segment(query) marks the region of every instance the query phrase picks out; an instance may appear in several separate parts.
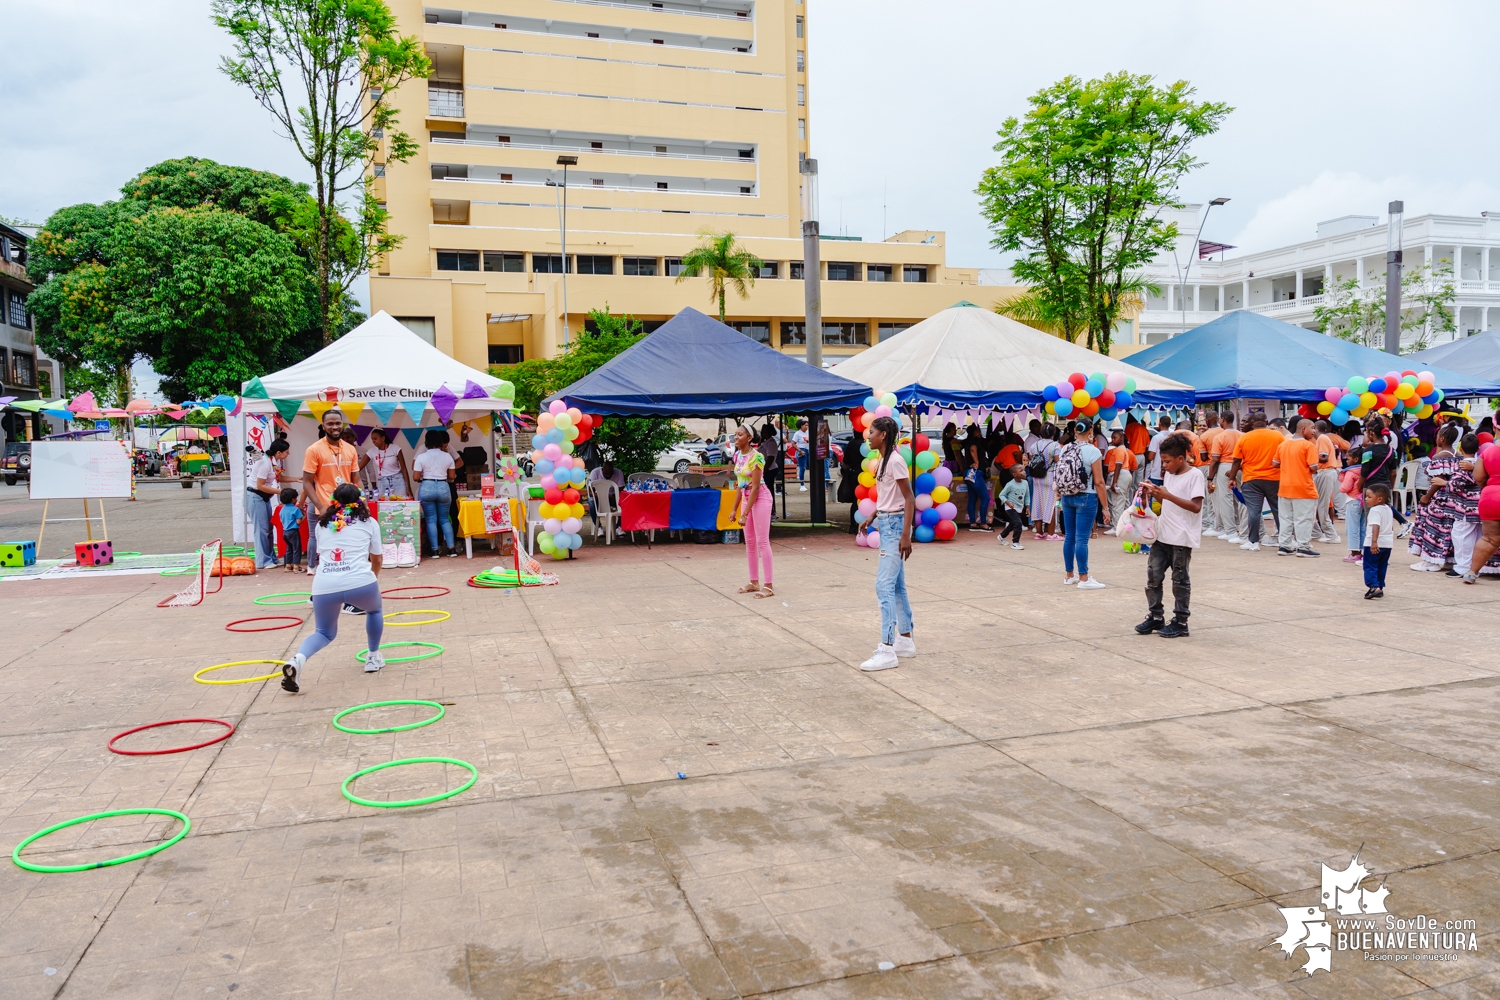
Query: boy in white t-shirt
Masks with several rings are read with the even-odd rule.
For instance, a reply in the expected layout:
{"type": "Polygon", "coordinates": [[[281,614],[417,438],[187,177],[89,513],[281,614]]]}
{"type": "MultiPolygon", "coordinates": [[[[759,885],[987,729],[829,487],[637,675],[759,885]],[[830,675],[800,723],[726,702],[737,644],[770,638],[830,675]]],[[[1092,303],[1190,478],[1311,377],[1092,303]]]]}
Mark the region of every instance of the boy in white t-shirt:
{"type": "Polygon", "coordinates": [[[1391,495],[1389,487],[1381,483],[1371,483],[1365,487],[1365,531],[1362,562],[1367,589],[1365,599],[1383,598],[1386,582],[1386,574],[1394,543],[1394,520],[1390,500],[1391,495]]]}
{"type": "Polygon", "coordinates": [[[1156,541],[1151,544],[1146,591],[1149,617],[1135,628],[1138,634],[1146,635],[1154,631],[1166,638],[1189,636],[1188,626],[1190,589],[1189,568],[1191,552],[1201,544],[1201,512],[1207,484],[1202,471],[1188,463],[1189,439],[1185,434],[1174,433],[1160,441],[1158,454],[1163,475],[1162,486],[1148,481],[1143,488],[1153,500],[1161,501],[1161,509],[1156,522],[1156,541]],[[1171,623],[1164,622],[1163,581],[1169,566],[1171,570],[1174,613],[1171,623]]]}

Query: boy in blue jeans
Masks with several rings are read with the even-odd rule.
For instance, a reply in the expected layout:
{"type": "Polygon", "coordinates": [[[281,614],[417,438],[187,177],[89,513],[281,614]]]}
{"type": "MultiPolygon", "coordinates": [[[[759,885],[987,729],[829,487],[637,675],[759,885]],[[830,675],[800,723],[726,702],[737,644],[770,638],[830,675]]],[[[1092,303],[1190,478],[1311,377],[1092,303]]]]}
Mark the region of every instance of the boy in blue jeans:
{"type": "Polygon", "coordinates": [[[1383,483],[1370,483],[1365,490],[1365,531],[1363,561],[1364,578],[1367,588],[1364,599],[1375,599],[1384,597],[1387,570],[1394,543],[1394,513],[1390,505],[1390,488],[1383,483]]]}
{"type": "Polygon", "coordinates": [[[298,491],[292,488],[284,488],[280,494],[281,505],[276,509],[277,516],[282,528],[286,551],[285,564],[289,572],[301,572],[303,559],[300,526],[305,516],[298,502],[298,491]]]}

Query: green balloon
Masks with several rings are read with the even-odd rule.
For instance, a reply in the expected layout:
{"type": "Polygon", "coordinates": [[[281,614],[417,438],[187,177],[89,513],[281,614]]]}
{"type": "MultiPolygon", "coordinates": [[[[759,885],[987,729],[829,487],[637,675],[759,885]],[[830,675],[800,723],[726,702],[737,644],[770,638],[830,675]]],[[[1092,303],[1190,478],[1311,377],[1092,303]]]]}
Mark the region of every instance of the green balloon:
{"type": "Polygon", "coordinates": [[[1136,380],[1132,377],[1127,377],[1124,389],[1127,393],[1134,394],[1137,390],[1137,385],[1136,380]]]}

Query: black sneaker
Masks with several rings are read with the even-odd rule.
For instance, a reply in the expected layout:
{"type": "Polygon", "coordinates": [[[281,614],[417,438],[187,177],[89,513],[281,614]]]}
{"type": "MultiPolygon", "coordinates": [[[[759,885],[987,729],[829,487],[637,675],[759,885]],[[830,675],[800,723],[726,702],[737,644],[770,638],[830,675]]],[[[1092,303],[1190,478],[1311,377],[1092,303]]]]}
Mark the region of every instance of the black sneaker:
{"type": "Polygon", "coordinates": [[[1138,634],[1147,635],[1153,632],[1160,630],[1164,627],[1164,620],[1149,618],[1136,626],[1135,630],[1138,634]]]}
{"type": "Polygon", "coordinates": [[[1364,595],[1364,599],[1373,599],[1376,595],[1375,588],[1368,588],[1364,595]]]}
{"type": "Polygon", "coordinates": [[[1384,598],[1384,588],[1376,588],[1372,590],[1371,598],[1376,599],[1384,598]]]}
{"type": "Polygon", "coordinates": [[[1297,550],[1293,548],[1278,547],[1277,554],[1280,556],[1291,556],[1296,554],[1297,550]]]}
{"type": "Polygon", "coordinates": [[[282,665],[283,678],[281,682],[282,689],[291,693],[298,693],[300,689],[298,682],[304,661],[300,653],[292,658],[294,659],[282,665]]]}
{"type": "Polygon", "coordinates": [[[1321,553],[1309,548],[1298,548],[1295,552],[1296,556],[1300,558],[1315,558],[1320,557],[1321,553]]]}
{"type": "Polygon", "coordinates": [[[342,604],[342,613],[357,616],[365,616],[367,612],[349,603],[342,604]]]}
{"type": "Polygon", "coordinates": [[[1165,626],[1159,629],[1159,635],[1164,638],[1188,637],[1190,633],[1186,623],[1174,620],[1165,626]]]}
{"type": "Polygon", "coordinates": [[[1453,569],[1449,569],[1444,572],[1444,575],[1451,578],[1461,577],[1463,574],[1453,569]]]}

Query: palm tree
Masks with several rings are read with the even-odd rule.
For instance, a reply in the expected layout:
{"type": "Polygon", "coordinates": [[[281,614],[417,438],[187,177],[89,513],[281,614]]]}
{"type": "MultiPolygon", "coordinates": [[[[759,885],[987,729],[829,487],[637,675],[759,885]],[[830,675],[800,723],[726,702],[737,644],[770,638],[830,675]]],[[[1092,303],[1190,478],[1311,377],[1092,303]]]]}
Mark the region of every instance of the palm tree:
{"type": "Polygon", "coordinates": [[[676,279],[679,283],[689,278],[705,275],[709,278],[711,301],[717,301],[720,322],[725,321],[726,285],[732,286],[740,299],[746,299],[758,273],[762,266],[762,261],[752,253],[737,244],[735,234],[730,232],[716,233],[706,231],[699,234],[703,242],[682,257],[682,269],[676,279]]]}

